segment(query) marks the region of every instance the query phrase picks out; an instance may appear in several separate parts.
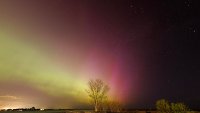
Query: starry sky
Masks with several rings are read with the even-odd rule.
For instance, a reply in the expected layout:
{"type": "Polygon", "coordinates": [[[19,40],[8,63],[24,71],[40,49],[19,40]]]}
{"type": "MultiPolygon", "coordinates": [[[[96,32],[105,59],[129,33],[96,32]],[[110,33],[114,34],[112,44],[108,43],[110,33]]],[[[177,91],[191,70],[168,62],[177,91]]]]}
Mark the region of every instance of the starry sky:
{"type": "Polygon", "coordinates": [[[34,106],[40,108],[92,108],[89,104],[87,95],[85,91],[87,87],[87,82],[91,79],[101,79],[110,86],[109,97],[119,101],[124,104],[127,108],[153,108],[156,100],[164,98],[172,102],[183,102],[192,108],[199,108],[200,102],[200,66],[200,52],[200,41],[199,37],[200,25],[200,10],[198,7],[198,0],[119,0],[27,0],[0,0],[0,108],[11,108],[30,107],[34,106]]]}

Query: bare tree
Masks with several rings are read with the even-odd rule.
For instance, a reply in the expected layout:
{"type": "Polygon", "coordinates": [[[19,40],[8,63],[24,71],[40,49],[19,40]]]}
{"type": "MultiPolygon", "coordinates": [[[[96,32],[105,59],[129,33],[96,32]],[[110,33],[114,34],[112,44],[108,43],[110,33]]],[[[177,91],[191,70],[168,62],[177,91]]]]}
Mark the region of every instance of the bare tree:
{"type": "Polygon", "coordinates": [[[107,107],[108,111],[112,112],[113,113],[121,112],[122,110],[122,105],[119,101],[109,100],[107,102],[107,107]]]}
{"type": "Polygon", "coordinates": [[[108,84],[107,86],[102,80],[98,79],[94,80],[90,80],[88,83],[88,87],[90,88],[86,89],[86,91],[91,99],[92,99],[92,103],[94,106],[95,112],[100,111],[102,109],[102,105],[103,101],[107,98],[107,93],[109,90],[108,84]]]}

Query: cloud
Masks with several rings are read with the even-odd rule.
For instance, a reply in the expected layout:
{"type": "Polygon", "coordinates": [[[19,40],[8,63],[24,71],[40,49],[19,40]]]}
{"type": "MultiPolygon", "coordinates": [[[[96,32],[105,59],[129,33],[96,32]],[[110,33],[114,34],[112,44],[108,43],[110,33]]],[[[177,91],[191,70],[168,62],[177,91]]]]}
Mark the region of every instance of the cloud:
{"type": "Polygon", "coordinates": [[[6,99],[17,100],[21,99],[21,98],[14,96],[6,95],[2,95],[1,97],[0,95],[0,99],[6,99]]]}

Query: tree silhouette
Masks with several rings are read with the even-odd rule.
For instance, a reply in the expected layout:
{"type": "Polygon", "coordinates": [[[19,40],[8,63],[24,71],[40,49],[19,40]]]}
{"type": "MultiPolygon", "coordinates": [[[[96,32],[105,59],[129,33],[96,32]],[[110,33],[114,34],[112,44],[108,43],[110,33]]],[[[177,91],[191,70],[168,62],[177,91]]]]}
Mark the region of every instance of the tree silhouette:
{"type": "Polygon", "coordinates": [[[86,93],[87,92],[89,97],[92,99],[92,103],[94,106],[95,112],[100,111],[102,109],[102,105],[103,101],[107,98],[107,93],[109,90],[108,84],[107,86],[102,80],[98,79],[94,80],[90,80],[88,83],[88,89],[86,89],[86,93]]]}
{"type": "Polygon", "coordinates": [[[170,103],[164,99],[160,99],[162,100],[158,100],[156,103],[156,107],[158,111],[158,113],[191,113],[193,112],[189,111],[188,107],[183,103],[178,102],[180,103],[170,103]]]}
{"type": "Polygon", "coordinates": [[[119,101],[113,100],[108,100],[107,103],[107,107],[108,111],[112,112],[110,113],[115,113],[123,111],[122,110],[122,105],[119,101]]]}
{"type": "Polygon", "coordinates": [[[185,104],[183,103],[171,103],[171,109],[172,113],[190,113],[188,112],[189,110],[185,104]]]}
{"type": "Polygon", "coordinates": [[[156,109],[157,109],[159,113],[171,113],[170,109],[170,105],[169,102],[164,99],[163,99],[156,101],[156,109]]]}

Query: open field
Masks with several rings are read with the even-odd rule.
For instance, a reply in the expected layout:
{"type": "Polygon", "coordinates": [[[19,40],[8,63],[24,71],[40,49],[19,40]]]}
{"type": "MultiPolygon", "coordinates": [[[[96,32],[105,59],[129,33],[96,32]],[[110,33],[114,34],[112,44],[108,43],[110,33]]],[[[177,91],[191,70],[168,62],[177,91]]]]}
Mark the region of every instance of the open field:
{"type": "MultiPolygon", "coordinates": [[[[0,113],[95,113],[93,111],[89,110],[50,110],[46,111],[0,111],[0,113]]],[[[122,112],[125,113],[156,113],[156,111],[128,111],[126,112],[122,112]]],[[[191,112],[194,113],[200,113],[200,111],[193,111],[195,112],[191,112]]]]}

